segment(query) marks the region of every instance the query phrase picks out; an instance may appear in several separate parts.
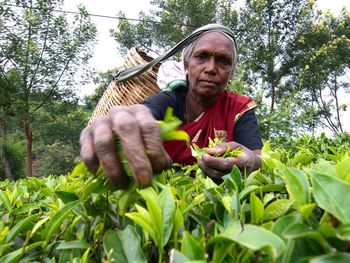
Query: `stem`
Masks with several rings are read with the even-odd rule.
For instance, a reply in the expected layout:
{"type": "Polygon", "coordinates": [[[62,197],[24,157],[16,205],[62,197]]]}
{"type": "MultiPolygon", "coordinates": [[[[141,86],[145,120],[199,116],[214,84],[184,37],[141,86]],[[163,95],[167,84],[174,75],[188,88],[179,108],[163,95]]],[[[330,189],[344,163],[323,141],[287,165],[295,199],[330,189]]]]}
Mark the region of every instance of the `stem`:
{"type": "Polygon", "coordinates": [[[157,249],[159,249],[159,258],[158,263],[162,263],[163,261],[163,257],[164,251],[163,247],[157,249]]]}

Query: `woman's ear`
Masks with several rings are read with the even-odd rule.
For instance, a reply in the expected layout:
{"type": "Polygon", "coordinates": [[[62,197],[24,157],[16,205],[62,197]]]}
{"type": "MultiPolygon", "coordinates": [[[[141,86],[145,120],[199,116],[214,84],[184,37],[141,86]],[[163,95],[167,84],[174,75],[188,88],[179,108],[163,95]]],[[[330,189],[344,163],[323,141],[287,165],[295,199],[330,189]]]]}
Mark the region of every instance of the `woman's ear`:
{"type": "Polygon", "coordinates": [[[188,69],[188,62],[184,62],[184,72],[187,77],[188,69]]]}

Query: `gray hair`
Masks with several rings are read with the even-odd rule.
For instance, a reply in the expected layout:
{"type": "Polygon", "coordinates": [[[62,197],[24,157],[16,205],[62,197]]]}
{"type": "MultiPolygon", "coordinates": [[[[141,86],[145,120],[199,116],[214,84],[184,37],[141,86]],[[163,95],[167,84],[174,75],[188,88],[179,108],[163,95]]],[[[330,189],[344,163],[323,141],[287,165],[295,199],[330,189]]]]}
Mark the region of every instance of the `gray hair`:
{"type": "MultiPolygon", "coordinates": [[[[219,32],[227,37],[233,43],[233,47],[232,54],[234,59],[232,67],[232,69],[230,77],[232,79],[234,75],[235,70],[237,63],[237,49],[236,40],[229,35],[223,32],[215,30],[211,30],[213,31],[207,31],[202,34],[203,35],[210,32],[219,32]]],[[[188,63],[189,60],[193,52],[194,47],[196,43],[200,37],[195,40],[195,41],[191,43],[183,49],[181,56],[183,64],[188,63]]]]}

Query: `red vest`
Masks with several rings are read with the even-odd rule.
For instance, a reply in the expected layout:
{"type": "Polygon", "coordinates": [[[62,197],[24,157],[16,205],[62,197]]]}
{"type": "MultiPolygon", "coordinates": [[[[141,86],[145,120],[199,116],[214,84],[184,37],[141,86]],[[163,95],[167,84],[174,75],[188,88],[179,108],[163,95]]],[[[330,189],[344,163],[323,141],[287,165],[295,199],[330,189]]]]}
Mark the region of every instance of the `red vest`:
{"type": "MultiPolygon", "coordinates": [[[[236,122],[246,111],[256,107],[256,103],[249,98],[226,90],[224,90],[218,97],[214,104],[212,105],[195,120],[181,126],[179,129],[187,132],[191,139],[191,144],[194,143],[201,148],[207,147],[209,143],[209,139],[220,138],[224,141],[234,141],[234,126],[236,122]]],[[[169,141],[164,142],[164,146],[169,155],[174,162],[186,165],[190,165],[197,161],[192,155],[190,148],[184,141],[169,141]]]]}

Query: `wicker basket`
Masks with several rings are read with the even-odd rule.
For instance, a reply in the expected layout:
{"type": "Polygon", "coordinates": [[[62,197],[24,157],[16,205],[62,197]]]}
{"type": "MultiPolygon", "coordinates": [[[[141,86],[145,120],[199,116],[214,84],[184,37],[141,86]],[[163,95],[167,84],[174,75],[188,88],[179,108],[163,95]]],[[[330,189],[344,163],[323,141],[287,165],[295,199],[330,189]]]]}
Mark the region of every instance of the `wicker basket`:
{"type": "MultiPolygon", "coordinates": [[[[157,75],[159,64],[158,64],[146,72],[138,76],[124,82],[118,83],[114,81],[111,82],[96,106],[89,121],[89,126],[97,116],[107,115],[109,109],[116,105],[130,105],[142,102],[146,98],[151,95],[158,93],[161,91],[157,84],[157,75]]],[[[146,63],[152,60],[146,53],[136,48],[132,48],[128,53],[124,59],[123,65],[121,66],[121,70],[132,67],[137,65],[146,63]]]]}

